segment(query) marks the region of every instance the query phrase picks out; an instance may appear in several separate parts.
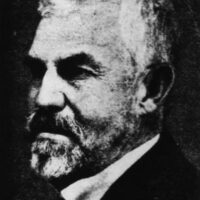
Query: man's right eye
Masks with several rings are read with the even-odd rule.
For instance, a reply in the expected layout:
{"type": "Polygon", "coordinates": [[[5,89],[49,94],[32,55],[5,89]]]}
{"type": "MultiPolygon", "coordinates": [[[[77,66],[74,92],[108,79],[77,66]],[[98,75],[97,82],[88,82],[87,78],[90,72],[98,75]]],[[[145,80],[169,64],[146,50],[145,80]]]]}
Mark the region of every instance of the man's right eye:
{"type": "Polygon", "coordinates": [[[24,62],[26,66],[28,66],[32,75],[33,79],[39,80],[37,79],[42,79],[46,71],[46,66],[44,62],[39,59],[30,57],[26,57],[24,62]]]}

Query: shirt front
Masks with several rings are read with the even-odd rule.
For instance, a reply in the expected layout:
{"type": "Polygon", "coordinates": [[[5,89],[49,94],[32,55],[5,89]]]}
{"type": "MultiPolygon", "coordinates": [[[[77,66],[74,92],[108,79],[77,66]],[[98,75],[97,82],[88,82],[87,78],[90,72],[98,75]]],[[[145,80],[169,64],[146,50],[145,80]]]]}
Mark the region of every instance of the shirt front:
{"type": "Polygon", "coordinates": [[[120,177],[131,167],[145,154],[157,143],[160,137],[160,135],[159,134],[154,137],[145,143],[125,155],[120,159],[96,175],[88,178],[82,179],[72,184],[66,188],[61,191],[61,194],[64,199],[69,200],[100,200],[109,189],[113,183],[117,181],[119,177],[120,177]]]}

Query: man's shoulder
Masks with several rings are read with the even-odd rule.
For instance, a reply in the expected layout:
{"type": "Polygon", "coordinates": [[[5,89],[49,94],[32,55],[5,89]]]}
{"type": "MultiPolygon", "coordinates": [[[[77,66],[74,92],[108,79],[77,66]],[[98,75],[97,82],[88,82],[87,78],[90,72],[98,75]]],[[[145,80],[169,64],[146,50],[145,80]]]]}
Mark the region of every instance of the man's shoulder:
{"type": "Polygon", "coordinates": [[[173,200],[197,200],[197,193],[199,184],[197,171],[187,160],[183,155],[169,135],[162,135],[159,142],[146,154],[125,173],[110,189],[105,196],[104,199],[111,199],[115,196],[119,199],[123,198],[130,199],[134,198],[134,200],[173,200]]]}

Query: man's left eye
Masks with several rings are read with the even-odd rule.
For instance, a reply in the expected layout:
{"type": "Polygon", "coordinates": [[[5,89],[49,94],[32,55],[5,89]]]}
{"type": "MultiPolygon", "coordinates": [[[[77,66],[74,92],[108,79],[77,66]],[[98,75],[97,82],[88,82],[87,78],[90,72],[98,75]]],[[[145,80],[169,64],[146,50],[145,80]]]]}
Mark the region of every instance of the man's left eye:
{"type": "Polygon", "coordinates": [[[68,81],[72,81],[85,79],[89,77],[96,77],[97,75],[94,71],[87,66],[83,65],[85,66],[64,67],[60,68],[59,67],[57,71],[60,76],[64,79],[68,81]]]}
{"type": "Polygon", "coordinates": [[[91,55],[89,55],[83,52],[81,52],[81,53],[73,55],[64,59],[60,59],[56,61],[57,71],[57,72],[61,77],[67,81],[71,81],[72,82],[78,80],[82,80],[86,79],[90,77],[97,77],[103,74],[101,73],[100,69],[100,67],[99,63],[96,62],[91,55]]]}

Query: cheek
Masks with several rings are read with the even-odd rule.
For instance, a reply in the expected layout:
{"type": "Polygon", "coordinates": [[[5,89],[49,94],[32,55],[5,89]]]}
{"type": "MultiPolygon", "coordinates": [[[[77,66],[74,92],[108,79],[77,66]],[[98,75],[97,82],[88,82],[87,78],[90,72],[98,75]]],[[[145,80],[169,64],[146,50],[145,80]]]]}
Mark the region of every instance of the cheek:
{"type": "Polygon", "coordinates": [[[28,100],[29,110],[32,110],[33,109],[35,105],[35,101],[38,93],[38,88],[33,86],[31,86],[31,87],[28,94],[28,100]]]}
{"type": "Polygon", "coordinates": [[[35,99],[38,93],[38,88],[37,87],[33,87],[33,85],[30,89],[29,96],[30,99],[35,99]]]}
{"type": "Polygon", "coordinates": [[[122,105],[123,100],[123,96],[121,92],[117,89],[117,85],[116,84],[112,84],[106,81],[100,81],[92,80],[84,84],[84,88],[80,92],[79,98],[77,98],[76,104],[79,108],[84,116],[88,118],[109,118],[116,114],[119,110],[122,105]]]}

